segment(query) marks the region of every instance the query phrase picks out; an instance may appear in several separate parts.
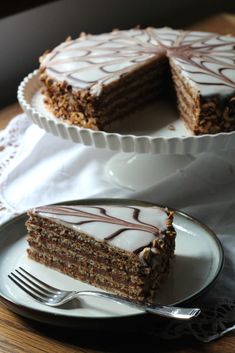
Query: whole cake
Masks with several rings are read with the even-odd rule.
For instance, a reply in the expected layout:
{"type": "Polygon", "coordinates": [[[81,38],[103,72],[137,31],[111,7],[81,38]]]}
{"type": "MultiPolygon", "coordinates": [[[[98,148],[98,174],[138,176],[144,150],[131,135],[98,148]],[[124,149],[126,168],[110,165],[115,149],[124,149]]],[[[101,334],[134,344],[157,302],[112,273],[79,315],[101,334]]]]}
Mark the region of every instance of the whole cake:
{"type": "Polygon", "coordinates": [[[174,253],[176,233],[173,226],[173,212],[166,209],[155,206],[123,205],[104,204],[90,205],[60,205],[40,207],[32,209],[28,212],[29,218],[26,224],[28,231],[28,254],[31,259],[58,270],[72,277],[117,294],[138,301],[153,301],[157,290],[168,271],[174,253]]]}
{"type": "Polygon", "coordinates": [[[96,130],[104,130],[109,131],[114,121],[120,120],[125,117],[131,112],[158,98],[164,92],[168,92],[173,84],[177,98],[179,114],[191,132],[197,134],[228,132],[235,129],[235,38],[206,32],[193,32],[163,28],[159,29],[150,27],[145,29],[118,30],[108,33],[97,35],[82,34],[76,40],[68,39],[51,51],[44,54],[40,59],[40,77],[43,84],[43,92],[46,104],[55,116],[71,124],[96,130]]]}

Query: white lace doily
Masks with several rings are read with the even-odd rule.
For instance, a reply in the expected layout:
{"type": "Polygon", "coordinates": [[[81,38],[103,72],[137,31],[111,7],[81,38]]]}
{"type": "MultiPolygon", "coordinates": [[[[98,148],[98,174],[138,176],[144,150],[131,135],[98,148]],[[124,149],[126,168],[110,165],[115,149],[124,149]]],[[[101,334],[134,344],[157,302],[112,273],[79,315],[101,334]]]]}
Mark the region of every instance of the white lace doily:
{"type": "Polygon", "coordinates": [[[235,318],[235,213],[235,151],[228,151],[220,155],[202,154],[183,170],[178,171],[152,188],[137,192],[132,192],[112,184],[105,176],[103,167],[106,162],[114,153],[109,151],[84,146],[60,139],[45,132],[29,122],[26,116],[22,114],[13,119],[6,129],[0,133],[0,223],[4,222],[15,215],[35,206],[67,200],[95,197],[112,197],[129,198],[155,202],[179,209],[195,217],[209,226],[217,233],[223,245],[225,252],[225,265],[221,275],[213,289],[199,299],[196,304],[202,308],[202,315],[190,323],[170,321],[164,321],[165,325],[153,327],[147,332],[167,339],[172,339],[187,335],[191,335],[204,342],[208,342],[221,336],[234,328],[235,318]]]}
{"type": "Polygon", "coordinates": [[[187,322],[182,322],[171,320],[164,324],[153,326],[150,330],[148,329],[147,333],[164,339],[171,340],[179,338],[183,336],[192,336],[198,340],[207,343],[217,339],[221,337],[227,333],[235,329],[235,300],[220,297],[216,298],[216,302],[212,305],[212,303],[202,305],[199,300],[199,302],[193,304],[200,305],[202,312],[199,317],[194,320],[187,322]]]}
{"type": "Polygon", "coordinates": [[[29,121],[25,115],[19,115],[16,119],[12,120],[5,129],[0,132],[0,224],[6,221],[10,218],[17,214],[8,207],[1,197],[2,191],[2,181],[5,177],[7,173],[8,168],[10,168],[12,160],[15,158],[20,147],[21,142],[27,129],[30,125],[29,121]]]}

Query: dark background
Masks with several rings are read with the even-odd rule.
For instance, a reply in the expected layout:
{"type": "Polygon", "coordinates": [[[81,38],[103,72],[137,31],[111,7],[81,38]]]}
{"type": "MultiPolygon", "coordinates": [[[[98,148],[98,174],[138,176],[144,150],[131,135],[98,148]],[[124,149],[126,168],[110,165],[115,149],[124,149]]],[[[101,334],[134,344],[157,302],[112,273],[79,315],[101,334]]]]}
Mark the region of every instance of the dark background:
{"type": "Polygon", "coordinates": [[[183,28],[216,13],[225,12],[235,13],[235,0],[166,0],[162,1],[152,0],[76,0],[36,1],[20,1],[17,5],[10,1],[0,8],[0,42],[1,46],[0,63],[0,89],[1,93],[0,108],[17,100],[16,95],[18,85],[24,76],[38,67],[38,58],[47,48],[52,48],[70,35],[74,38],[82,31],[90,33],[99,33],[112,30],[114,28],[126,29],[137,25],[158,27],[167,26],[175,28],[183,28]]]}
{"type": "MultiPolygon", "coordinates": [[[[8,3],[4,3],[4,6],[1,6],[0,11],[0,18],[4,17],[17,13],[24,11],[28,9],[34,8],[47,3],[52,2],[54,1],[52,0],[35,0],[27,1],[21,0],[20,2],[16,3],[16,2],[12,4],[12,1],[8,1],[8,3]]],[[[55,1],[57,0],[53,0],[55,1]]]]}

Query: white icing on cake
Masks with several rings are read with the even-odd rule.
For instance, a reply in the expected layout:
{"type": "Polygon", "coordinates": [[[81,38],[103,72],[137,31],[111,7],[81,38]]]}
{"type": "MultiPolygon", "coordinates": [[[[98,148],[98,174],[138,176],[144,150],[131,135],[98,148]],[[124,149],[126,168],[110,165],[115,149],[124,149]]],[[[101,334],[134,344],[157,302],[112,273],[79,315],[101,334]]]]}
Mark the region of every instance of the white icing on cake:
{"type": "Polygon", "coordinates": [[[230,94],[235,91],[235,38],[212,33],[179,31],[166,28],[159,29],[151,28],[110,32],[98,35],[84,35],[77,39],[62,43],[42,58],[41,66],[45,68],[48,75],[59,82],[65,81],[75,89],[89,89],[92,94],[97,95],[101,94],[103,86],[119,79],[123,75],[137,68],[158,56],[167,55],[174,64],[180,69],[181,73],[203,96],[230,94]]]}
{"type": "Polygon", "coordinates": [[[158,236],[160,232],[166,230],[167,226],[168,214],[164,209],[158,207],[113,205],[99,205],[85,206],[81,205],[75,206],[51,206],[39,207],[32,210],[32,213],[37,214],[41,217],[49,219],[73,229],[78,232],[84,233],[100,241],[107,241],[111,244],[122,249],[133,252],[150,244],[158,236]]]}

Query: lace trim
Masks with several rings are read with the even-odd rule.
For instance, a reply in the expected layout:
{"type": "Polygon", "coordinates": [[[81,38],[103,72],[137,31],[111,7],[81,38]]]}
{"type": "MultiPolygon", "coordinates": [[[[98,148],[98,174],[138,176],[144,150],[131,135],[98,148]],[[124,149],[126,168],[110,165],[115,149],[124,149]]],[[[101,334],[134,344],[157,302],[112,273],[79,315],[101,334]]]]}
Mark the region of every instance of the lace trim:
{"type": "Polygon", "coordinates": [[[210,342],[221,337],[225,334],[235,329],[235,322],[231,322],[230,316],[235,310],[235,300],[227,298],[216,298],[216,305],[206,306],[202,307],[202,311],[200,315],[197,319],[188,322],[182,321],[169,321],[164,325],[160,327],[157,325],[148,331],[149,334],[159,337],[166,340],[171,340],[180,338],[183,336],[193,336],[198,340],[205,343],[210,342]]]}
{"type": "Polygon", "coordinates": [[[22,139],[27,129],[31,125],[28,119],[23,113],[14,118],[8,125],[5,129],[0,132],[0,224],[8,220],[13,217],[17,214],[5,204],[1,196],[2,186],[2,181],[11,163],[14,159],[18,152],[20,148],[22,139]]]}

